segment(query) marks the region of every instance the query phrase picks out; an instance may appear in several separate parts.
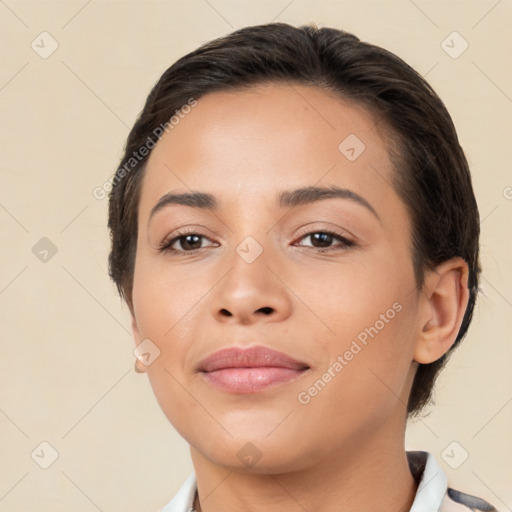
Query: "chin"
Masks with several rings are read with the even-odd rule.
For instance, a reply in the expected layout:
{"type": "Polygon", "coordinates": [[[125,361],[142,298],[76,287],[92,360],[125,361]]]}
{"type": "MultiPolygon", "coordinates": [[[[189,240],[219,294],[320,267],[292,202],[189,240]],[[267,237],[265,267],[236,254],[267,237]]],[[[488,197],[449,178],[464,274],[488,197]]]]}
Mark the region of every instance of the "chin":
{"type": "Polygon", "coordinates": [[[280,435],[272,434],[268,437],[247,435],[247,431],[244,435],[240,433],[231,437],[224,435],[219,439],[212,436],[208,439],[199,436],[195,439],[188,440],[193,449],[200,457],[205,458],[215,465],[237,473],[262,474],[280,474],[304,469],[314,464],[322,456],[317,448],[313,446],[306,446],[303,433],[297,438],[284,431],[280,435]]]}

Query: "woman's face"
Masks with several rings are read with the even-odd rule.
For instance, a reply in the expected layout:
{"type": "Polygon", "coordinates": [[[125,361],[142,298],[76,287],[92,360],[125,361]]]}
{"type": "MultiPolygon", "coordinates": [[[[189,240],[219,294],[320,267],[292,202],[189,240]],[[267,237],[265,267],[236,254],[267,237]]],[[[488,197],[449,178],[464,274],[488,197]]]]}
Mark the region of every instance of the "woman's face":
{"type": "Polygon", "coordinates": [[[405,206],[391,185],[393,170],[381,128],[366,110],[337,98],[314,86],[266,85],[246,91],[211,93],[201,98],[157,144],[149,158],[140,196],[137,251],[133,285],[134,333],[137,344],[146,340],[147,372],[157,399],[168,419],[192,447],[192,453],[218,465],[250,471],[273,472],[304,468],[333,456],[349,457],[353,449],[373,446],[400,435],[405,422],[407,398],[414,373],[413,355],[419,327],[419,306],[410,250],[411,226],[405,206]],[[150,215],[165,194],[193,194],[209,195],[175,200],[170,196],[150,215]],[[337,190],[330,195],[315,188],[337,190]],[[214,355],[224,349],[235,351],[214,355]]]}

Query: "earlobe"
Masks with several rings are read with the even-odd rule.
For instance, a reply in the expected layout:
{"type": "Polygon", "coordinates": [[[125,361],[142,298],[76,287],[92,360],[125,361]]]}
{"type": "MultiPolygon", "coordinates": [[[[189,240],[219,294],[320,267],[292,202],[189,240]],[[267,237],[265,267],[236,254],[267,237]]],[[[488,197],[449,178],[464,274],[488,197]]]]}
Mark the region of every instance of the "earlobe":
{"type": "Polygon", "coordinates": [[[429,364],[441,358],[450,348],[456,340],[467,306],[469,298],[468,281],[468,265],[462,258],[456,257],[442,263],[426,277],[421,297],[420,314],[421,315],[417,342],[414,354],[414,361],[423,364],[429,364]]]}
{"type": "Polygon", "coordinates": [[[135,359],[134,368],[135,372],[140,373],[147,373],[147,369],[145,365],[137,358],[135,359]]]}

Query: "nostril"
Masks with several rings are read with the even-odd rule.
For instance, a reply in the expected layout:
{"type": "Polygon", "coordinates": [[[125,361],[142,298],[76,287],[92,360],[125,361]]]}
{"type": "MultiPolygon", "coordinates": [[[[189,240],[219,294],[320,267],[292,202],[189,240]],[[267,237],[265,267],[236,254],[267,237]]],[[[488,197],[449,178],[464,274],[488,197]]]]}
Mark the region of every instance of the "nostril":
{"type": "Polygon", "coordinates": [[[273,308],[269,307],[264,307],[262,308],[261,308],[257,311],[261,311],[266,314],[269,314],[273,312],[273,308]]]}
{"type": "Polygon", "coordinates": [[[233,315],[229,312],[229,311],[225,309],[221,309],[220,311],[222,315],[230,317],[231,316],[233,315]]]}

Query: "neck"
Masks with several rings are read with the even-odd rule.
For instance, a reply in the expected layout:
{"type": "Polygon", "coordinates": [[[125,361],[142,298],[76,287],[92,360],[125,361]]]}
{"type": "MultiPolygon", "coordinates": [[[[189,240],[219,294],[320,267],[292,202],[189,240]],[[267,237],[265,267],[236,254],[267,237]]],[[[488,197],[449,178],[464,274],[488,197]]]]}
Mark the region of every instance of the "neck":
{"type": "Polygon", "coordinates": [[[391,510],[395,512],[409,512],[416,493],[417,485],[410,471],[402,440],[398,442],[392,442],[381,438],[373,441],[366,439],[364,443],[353,443],[350,448],[331,452],[327,458],[320,460],[303,470],[276,474],[264,473],[245,473],[217,466],[191,447],[191,453],[197,480],[199,498],[194,504],[194,509],[200,512],[222,511],[227,512],[243,510],[247,512],[295,512],[299,510],[321,510],[325,512],[373,512],[377,510],[391,510]]]}

